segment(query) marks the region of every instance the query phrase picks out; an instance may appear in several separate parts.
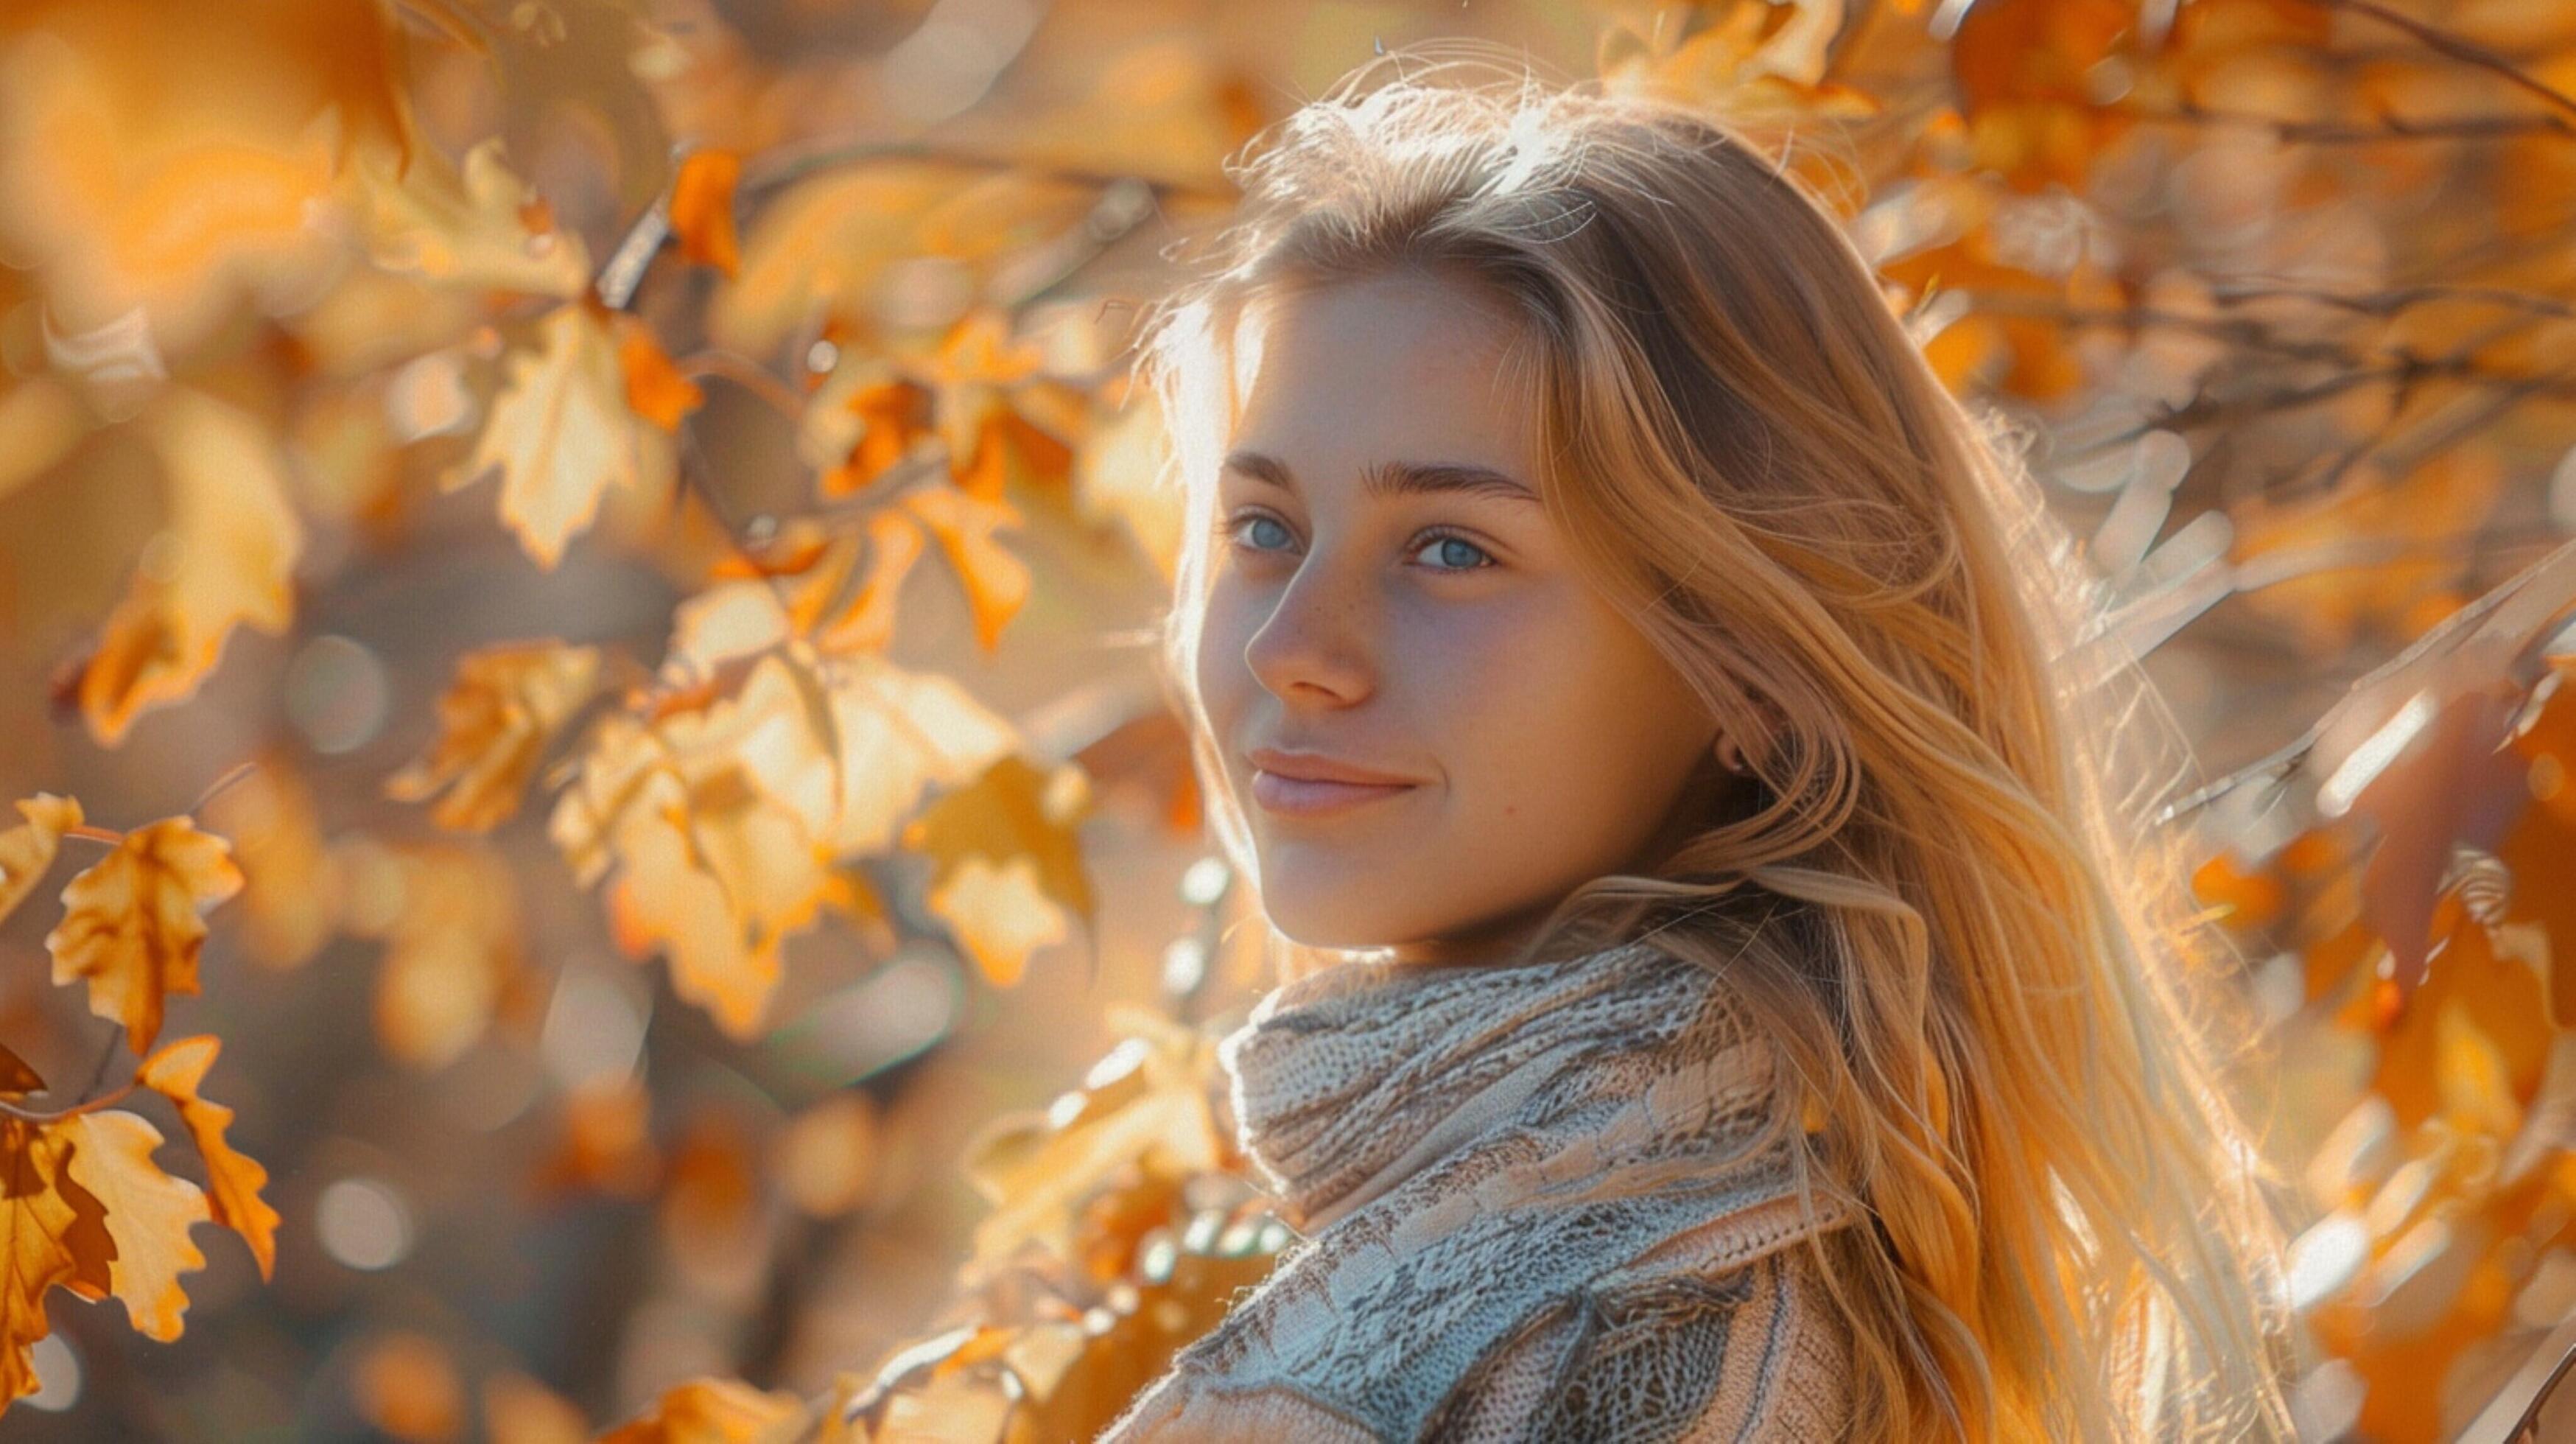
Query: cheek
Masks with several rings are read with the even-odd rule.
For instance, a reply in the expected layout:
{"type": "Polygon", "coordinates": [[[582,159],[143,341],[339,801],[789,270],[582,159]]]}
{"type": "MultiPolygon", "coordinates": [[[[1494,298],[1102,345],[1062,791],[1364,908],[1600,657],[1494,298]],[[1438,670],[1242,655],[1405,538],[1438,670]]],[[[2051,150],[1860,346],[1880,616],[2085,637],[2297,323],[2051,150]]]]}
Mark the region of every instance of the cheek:
{"type": "Polygon", "coordinates": [[[1451,740],[1462,787],[1471,781],[1475,795],[1461,800],[1487,821],[1568,828],[1567,835],[1627,831],[1632,818],[1659,815],[1670,800],[1666,785],[1687,769],[1696,746],[1698,702],[1651,648],[1623,623],[1560,610],[1527,620],[1505,643],[1474,649],[1472,672],[1454,679],[1451,740]]]}
{"type": "Polygon", "coordinates": [[[1251,624],[1243,604],[1227,581],[1220,579],[1212,583],[1202,614],[1197,644],[1190,659],[1195,683],[1213,722],[1224,728],[1240,706],[1252,679],[1243,658],[1251,624]]]}

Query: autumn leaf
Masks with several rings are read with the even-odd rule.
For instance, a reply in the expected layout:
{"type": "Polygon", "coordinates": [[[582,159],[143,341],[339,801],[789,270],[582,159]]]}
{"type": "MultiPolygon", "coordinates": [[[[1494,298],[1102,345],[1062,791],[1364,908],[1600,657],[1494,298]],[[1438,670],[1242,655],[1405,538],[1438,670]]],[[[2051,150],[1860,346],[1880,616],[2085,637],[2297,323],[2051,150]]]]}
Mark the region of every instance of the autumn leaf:
{"type": "Polygon", "coordinates": [[[32,1393],[40,1386],[32,1366],[30,1348],[50,1332],[45,1294],[58,1284],[90,1300],[104,1299],[114,1291],[112,1266],[117,1246],[108,1229],[103,1204],[72,1175],[69,1164],[75,1141],[58,1131],[18,1118],[0,1118],[0,1249],[6,1249],[6,1274],[0,1278],[0,1403],[32,1393]]]}
{"type": "Polygon", "coordinates": [[[825,498],[835,498],[856,494],[920,450],[923,442],[935,436],[933,392],[918,383],[899,377],[857,387],[841,404],[860,426],[844,460],[824,471],[817,488],[825,498]]]}
{"type": "Polygon", "coordinates": [[[449,845],[404,845],[368,851],[369,866],[384,870],[369,891],[385,897],[385,916],[358,920],[363,932],[386,939],[385,955],[379,967],[374,1010],[378,1036],[391,1056],[411,1066],[434,1070],[454,1061],[485,1034],[523,974],[518,886],[508,865],[484,848],[449,845]]]}
{"type": "Polygon", "coordinates": [[[106,1227],[117,1248],[110,1266],[111,1290],[125,1304],[132,1327],[147,1337],[166,1342],[179,1338],[188,1301],[177,1276],[202,1268],[207,1260],[188,1235],[192,1225],[211,1217],[206,1197],[196,1185],[167,1175],[152,1158],[164,1138],[147,1120],[119,1109],[81,1114],[53,1125],[67,1140],[66,1165],[71,1176],[104,1206],[106,1227]]]}
{"type": "Polygon", "coordinates": [[[386,147],[363,147],[353,166],[353,188],[372,259],[380,266],[446,285],[571,299],[581,294],[590,282],[590,260],[580,235],[556,227],[529,187],[506,164],[502,139],[488,136],[465,153],[459,173],[434,147],[415,151],[407,167],[386,147]]]}
{"type": "Polygon", "coordinates": [[[634,954],[662,950],[670,960],[675,991],[705,1007],[738,1038],[753,1034],[777,979],[783,938],[814,920],[835,884],[822,844],[839,784],[833,756],[797,667],[774,654],[756,664],[737,694],[645,727],[621,716],[603,724],[574,784],[559,801],[549,831],[587,883],[616,865],[610,905],[621,943],[634,954]]]}
{"type": "Polygon", "coordinates": [[[552,569],[561,559],[571,536],[591,525],[608,490],[635,484],[643,468],[617,344],[602,313],[587,301],[571,301],[553,309],[539,323],[538,345],[510,353],[505,379],[470,459],[442,482],[445,490],[460,489],[496,466],[502,470],[500,513],[541,567],[552,569]]]}
{"type": "Polygon", "coordinates": [[[664,1393],[644,1416],[601,1435],[596,1444],[774,1444],[785,1444],[785,1432],[803,1418],[806,1406],[795,1394],[761,1391],[734,1379],[706,1378],[683,1383],[664,1393]]]}
{"type": "Polygon", "coordinates": [[[832,658],[826,681],[844,788],[841,809],[828,834],[836,855],[881,854],[896,845],[900,827],[932,787],[954,787],[977,777],[1019,744],[1019,732],[948,675],[904,668],[872,653],[832,658]]]}
{"type": "Polygon", "coordinates": [[[454,681],[437,703],[441,732],[428,751],[386,780],[385,793],[396,800],[419,802],[443,792],[429,814],[437,825],[457,831],[484,832],[513,815],[546,747],[597,689],[601,657],[597,649],[547,640],[491,646],[460,659],[454,681]]]}
{"type": "Polygon", "coordinates": [[[367,1341],[357,1360],[351,1385],[360,1411],[378,1431],[409,1444],[439,1444],[455,1437],[463,1421],[463,1385],[450,1352],[434,1338],[409,1330],[396,1330],[367,1341]]]}
{"type": "Polygon", "coordinates": [[[198,957],[208,930],[201,914],[237,893],[244,881],[224,839],[199,831],[190,819],[176,816],[129,832],[106,857],[74,877],[61,894],[66,915],[47,938],[56,984],[88,979],[92,1012],[126,1026],[136,1052],[149,1051],[160,1030],[167,994],[199,992],[198,957]]]}
{"type": "Polygon", "coordinates": [[[0,1096],[19,1097],[46,1091],[47,1085],[41,1076],[14,1051],[0,1045],[0,1096]]]}
{"type": "Polygon", "coordinates": [[[646,323],[628,315],[618,318],[620,372],[624,378],[627,403],[630,411],[666,432],[675,432],[684,417],[703,403],[704,392],[675,366],[646,323]]]}
{"type": "Polygon", "coordinates": [[[965,588],[980,645],[988,652],[998,645],[1001,631],[1028,600],[1032,579],[1027,565],[993,538],[997,527],[1018,525],[1022,516],[1010,502],[951,488],[927,488],[906,493],[900,502],[936,539],[965,588]]]}
{"type": "Polygon", "coordinates": [[[136,1080],[174,1103],[204,1162],[209,1180],[207,1190],[213,1219],[240,1234],[250,1248],[265,1280],[274,1266],[274,1235],[281,1216],[260,1197],[269,1175],[261,1164],[234,1149],[224,1136],[235,1110],[203,1098],[198,1090],[220,1051],[220,1041],[209,1034],[176,1041],[145,1059],[136,1080]]]}
{"type": "Polygon", "coordinates": [[[341,921],[344,887],[340,859],[321,833],[314,795],[304,777],[273,756],[215,795],[199,810],[207,824],[227,838],[246,881],[236,906],[238,935],[247,954],[265,966],[285,971],[305,964],[329,941],[341,921]]]}
{"type": "Polygon", "coordinates": [[[1090,1070],[1080,1087],[1046,1110],[1010,1114],[987,1123],[966,1146],[967,1175],[997,1210],[977,1226],[975,1256],[986,1261],[1006,1259],[1026,1240],[1041,1240],[1060,1254],[1069,1252],[1076,1203],[1129,1163],[1177,1173],[1216,1167],[1224,1155],[1209,1092],[1214,1039],[1140,1009],[1115,1007],[1109,1021],[1122,1040],[1090,1070]]]}
{"type": "Polygon", "coordinates": [[[33,798],[15,803],[25,822],[0,834],[0,920],[9,916],[40,883],[56,857],[61,836],[84,821],[78,800],[41,792],[33,798]]]}
{"type": "Polygon", "coordinates": [[[116,746],[142,712],[188,698],[215,666],[232,629],[242,624],[281,633],[293,619],[292,570],[304,544],[303,527],[289,504],[286,476],[275,445],[263,424],[229,404],[183,387],[162,393],[140,424],[161,455],[172,498],[166,557],[148,558],[79,674],[78,700],[91,731],[102,745],[116,746]]]}
{"type": "Polygon", "coordinates": [[[904,844],[937,864],[929,905],[950,922],[982,970],[998,986],[1012,986],[1022,977],[1028,955],[1037,947],[1064,939],[1068,912],[1089,924],[1096,909],[1075,829],[1089,805],[1089,784],[1080,767],[1068,763],[1043,774],[1015,755],[996,761],[975,783],[944,794],[906,827],[904,844]]]}
{"type": "Polygon", "coordinates": [[[739,250],[734,219],[734,200],[742,169],[740,154],[716,148],[693,151],[682,161],[675,178],[669,208],[671,229],[683,256],[693,263],[712,266],[732,278],[739,268],[739,250]]]}

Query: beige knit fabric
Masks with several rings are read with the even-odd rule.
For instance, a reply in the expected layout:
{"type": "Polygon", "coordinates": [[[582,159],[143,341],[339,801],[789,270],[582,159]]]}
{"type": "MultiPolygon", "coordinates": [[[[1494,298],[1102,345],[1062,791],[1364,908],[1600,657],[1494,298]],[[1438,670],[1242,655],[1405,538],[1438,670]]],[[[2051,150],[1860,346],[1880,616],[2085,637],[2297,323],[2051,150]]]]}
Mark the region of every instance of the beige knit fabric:
{"type": "Polygon", "coordinates": [[[1798,1240],[1860,1216],[1820,1191],[1802,1212],[1785,1137],[1751,1148],[1776,1097],[1772,1053],[1722,979],[1641,942],[1569,960],[1509,966],[1342,965],[1276,988],[1221,1045],[1243,1145],[1300,1236],[1215,1328],[1183,1349],[1096,1443],[1215,1439],[1245,1441],[1824,1441],[1842,1433],[1849,1343],[1798,1240]]]}

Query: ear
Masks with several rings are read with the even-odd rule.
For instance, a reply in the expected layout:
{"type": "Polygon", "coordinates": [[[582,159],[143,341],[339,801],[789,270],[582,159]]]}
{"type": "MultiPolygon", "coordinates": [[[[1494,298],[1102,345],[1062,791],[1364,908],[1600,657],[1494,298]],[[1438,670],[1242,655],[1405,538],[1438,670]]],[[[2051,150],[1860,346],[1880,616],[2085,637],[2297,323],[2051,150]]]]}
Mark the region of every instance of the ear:
{"type": "Polygon", "coordinates": [[[1729,770],[1747,775],[1759,770],[1776,754],[1777,740],[1785,728],[1785,714],[1779,706],[1765,695],[1748,689],[1741,694],[1743,703],[1757,720],[1751,730],[1721,728],[1715,745],[1722,760],[1732,758],[1737,765],[1729,770]]]}

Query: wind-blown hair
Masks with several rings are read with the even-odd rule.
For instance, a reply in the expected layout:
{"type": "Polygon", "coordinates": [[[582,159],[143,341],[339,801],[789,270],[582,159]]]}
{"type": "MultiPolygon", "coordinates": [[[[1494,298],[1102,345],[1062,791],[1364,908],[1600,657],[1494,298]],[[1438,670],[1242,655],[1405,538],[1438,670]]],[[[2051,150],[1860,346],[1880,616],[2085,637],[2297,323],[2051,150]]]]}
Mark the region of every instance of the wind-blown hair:
{"type": "Polygon", "coordinates": [[[1802,1089],[1773,1129],[1800,1137],[1801,1197],[1833,1190],[1862,1202],[1872,1223],[1810,1240],[1854,1338],[1855,1439],[2289,1438],[2279,1376],[2290,1359],[2275,1171],[2244,1130],[2225,1064],[2258,1041],[2223,943],[2185,915],[2177,861],[2144,822],[2180,746],[2133,656],[2088,630],[2098,597],[2022,462],[2029,438],[1948,394],[1826,205],[1726,121],[1679,107],[1396,52],[1265,130],[1233,165],[1244,203],[1187,281],[1148,312],[1140,361],[1164,410],[1187,521],[1161,659],[1185,709],[1219,841],[1258,887],[1253,854],[1191,676],[1206,596],[1218,456],[1236,395],[1231,328],[1254,294],[1411,268],[1484,289],[1517,317],[1546,508],[1585,566],[1745,746],[1754,773],[1649,873],[1598,877],[1562,901],[1517,957],[1559,956],[1646,934],[1745,990],[1802,1089]]]}

